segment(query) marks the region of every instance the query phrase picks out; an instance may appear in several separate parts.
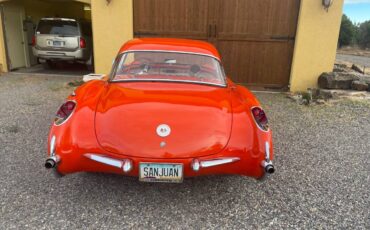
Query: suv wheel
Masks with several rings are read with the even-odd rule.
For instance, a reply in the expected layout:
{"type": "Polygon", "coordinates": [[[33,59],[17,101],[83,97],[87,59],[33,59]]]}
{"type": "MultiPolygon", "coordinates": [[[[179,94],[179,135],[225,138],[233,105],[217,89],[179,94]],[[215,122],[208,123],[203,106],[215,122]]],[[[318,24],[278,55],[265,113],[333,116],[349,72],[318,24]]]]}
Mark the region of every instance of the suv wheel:
{"type": "Polygon", "coordinates": [[[55,63],[51,62],[53,61],[48,60],[43,63],[42,64],[44,69],[53,69],[55,65],[55,63]]]}
{"type": "Polygon", "coordinates": [[[92,71],[94,71],[94,60],[92,54],[89,59],[86,63],[87,70],[92,71]]]}

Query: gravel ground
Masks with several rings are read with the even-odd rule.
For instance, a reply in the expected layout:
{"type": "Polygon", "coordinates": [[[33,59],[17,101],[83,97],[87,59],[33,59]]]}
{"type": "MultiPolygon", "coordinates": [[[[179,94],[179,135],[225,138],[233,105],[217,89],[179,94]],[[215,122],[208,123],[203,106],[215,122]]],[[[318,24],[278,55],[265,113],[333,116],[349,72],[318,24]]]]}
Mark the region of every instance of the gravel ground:
{"type": "Polygon", "coordinates": [[[300,106],[288,99],[282,94],[257,93],[267,112],[274,132],[277,173],[262,182],[249,178],[237,176],[205,177],[185,180],[183,184],[154,184],[140,183],[135,179],[114,175],[79,173],[56,179],[43,166],[45,158],[47,134],[56,108],[72,90],[64,85],[73,78],[7,76],[0,76],[0,176],[1,180],[0,193],[0,229],[7,229],[121,229],[125,228],[196,229],[220,228],[245,229],[294,229],[298,228],[311,229],[370,229],[370,223],[370,165],[370,103],[362,101],[342,101],[331,105],[300,106]]]}
{"type": "Polygon", "coordinates": [[[337,60],[349,62],[354,63],[362,67],[370,68],[370,57],[360,56],[353,55],[341,54],[337,54],[336,58],[337,60]]]}

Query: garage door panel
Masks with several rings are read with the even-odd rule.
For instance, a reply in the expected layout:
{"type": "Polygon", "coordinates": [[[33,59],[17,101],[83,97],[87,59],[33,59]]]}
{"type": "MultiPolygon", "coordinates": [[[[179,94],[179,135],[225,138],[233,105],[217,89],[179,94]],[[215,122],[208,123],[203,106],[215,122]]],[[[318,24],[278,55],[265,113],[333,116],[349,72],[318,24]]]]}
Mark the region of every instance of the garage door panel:
{"type": "Polygon", "coordinates": [[[234,35],[243,35],[253,37],[263,36],[270,35],[268,36],[276,35],[294,37],[295,35],[296,19],[298,16],[298,10],[292,10],[294,9],[298,9],[299,5],[299,0],[260,0],[256,1],[248,0],[217,0],[219,6],[216,19],[217,23],[218,36],[220,37],[234,35]]]}
{"type": "Polygon", "coordinates": [[[225,70],[227,75],[237,82],[244,83],[249,85],[264,86],[283,87],[289,84],[289,78],[280,79],[282,78],[279,76],[289,76],[291,57],[289,50],[293,47],[293,42],[257,42],[235,41],[218,41],[218,47],[220,52],[225,66],[225,70]]]}
{"type": "Polygon", "coordinates": [[[226,73],[236,82],[250,85],[284,87],[288,86],[299,10],[300,0],[134,0],[135,37],[172,37],[205,40],[213,43],[222,55],[226,73]]]}
{"type": "Polygon", "coordinates": [[[208,22],[208,10],[209,12],[208,0],[134,0],[134,17],[135,35],[139,37],[150,36],[184,37],[207,38],[208,22]]]}

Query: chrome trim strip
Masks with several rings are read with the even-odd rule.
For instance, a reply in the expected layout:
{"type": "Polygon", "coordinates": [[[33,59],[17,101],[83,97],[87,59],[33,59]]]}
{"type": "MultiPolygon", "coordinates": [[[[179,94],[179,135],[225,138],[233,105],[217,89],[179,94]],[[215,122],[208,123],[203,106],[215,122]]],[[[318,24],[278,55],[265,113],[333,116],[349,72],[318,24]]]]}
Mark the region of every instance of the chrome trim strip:
{"type": "Polygon", "coordinates": [[[268,141],[266,141],[265,144],[265,151],[266,149],[265,154],[265,158],[267,162],[270,162],[270,147],[268,141]]]}
{"type": "Polygon", "coordinates": [[[55,135],[53,135],[50,141],[50,147],[49,152],[50,156],[54,156],[55,154],[55,145],[56,139],[55,135]]]}
{"type": "Polygon", "coordinates": [[[218,58],[212,55],[208,54],[193,52],[180,51],[170,50],[127,50],[127,51],[119,53],[119,54],[123,54],[133,52],[162,52],[173,53],[188,54],[199,55],[203,56],[207,56],[215,59],[219,61],[219,62],[222,61],[218,58]]]}
{"type": "Polygon", "coordinates": [[[231,158],[223,158],[210,160],[200,161],[200,166],[203,168],[211,167],[221,165],[230,163],[235,162],[240,160],[241,159],[237,157],[233,157],[231,158]]]}
{"type": "Polygon", "coordinates": [[[192,83],[196,84],[205,85],[219,86],[224,88],[227,87],[227,86],[223,84],[211,83],[201,82],[197,81],[183,80],[178,80],[160,79],[125,79],[123,80],[111,80],[110,82],[114,83],[115,82],[166,82],[183,83],[192,83]]]}
{"type": "Polygon", "coordinates": [[[84,154],[84,156],[94,161],[108,165],[119,168],[122,168],[124,161],[114,159],[110,158],[100,155],[93,154],[87,153],[88,154],[84,154]]]}

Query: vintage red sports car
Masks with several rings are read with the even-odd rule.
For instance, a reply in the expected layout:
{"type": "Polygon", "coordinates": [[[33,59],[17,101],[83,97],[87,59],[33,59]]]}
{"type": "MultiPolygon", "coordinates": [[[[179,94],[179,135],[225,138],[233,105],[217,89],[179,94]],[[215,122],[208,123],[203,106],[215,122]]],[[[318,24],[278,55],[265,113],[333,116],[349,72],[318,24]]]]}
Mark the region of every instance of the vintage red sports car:
{"type": "Polygon", "coordinates": [[[234,83],[225,76],[218,51],[209,43],[194,40],[154,38],[150,39],[134,39],[124,44],[120,50],[115,61],[110,75],[100,80],[89,81],[75,90],[58,110],[50,131],[48,142],[48,157],[45,164],[46,168],[54,168],[58,174],[63,175],[78,172],[106,172],[138,177],[140,181],[155,182],[181,182],[183,178],[214,174],[236,174],[259,178],[274,172],[272,136],[265,113],[254,95],[245,88],[234,83]]]}

